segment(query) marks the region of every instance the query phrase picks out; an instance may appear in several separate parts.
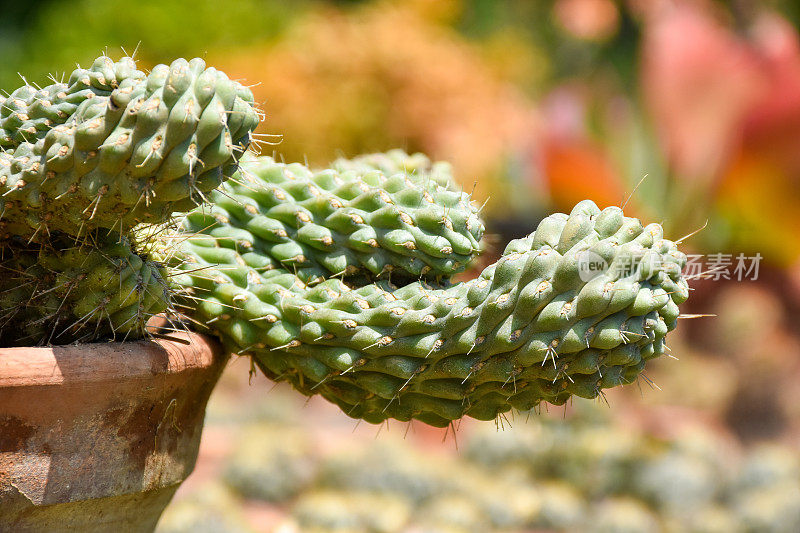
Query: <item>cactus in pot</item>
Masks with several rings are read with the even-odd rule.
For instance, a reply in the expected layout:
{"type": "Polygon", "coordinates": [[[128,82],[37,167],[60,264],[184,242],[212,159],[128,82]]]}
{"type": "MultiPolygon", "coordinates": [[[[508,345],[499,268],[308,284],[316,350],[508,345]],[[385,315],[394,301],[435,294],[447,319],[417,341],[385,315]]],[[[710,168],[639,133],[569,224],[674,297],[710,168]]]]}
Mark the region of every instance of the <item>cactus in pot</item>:
{"type": "Polygon", "coordinates": [[[686,258],[656,224],[645,225],[613,206],[602,210],[587,200],[568,213],[549,216],[528,237],[510,242],[498,260],[469,282],[451,282],[480,252],[484,227],[472,198],[455,188],[448,165],[398,151],[337,160],[323,171],[244,154],[258,119],[249,90],[197,59],[157,66],[148,74],[138,71],[130,58],[116,63],[102,56],[88,69],[77,69],[66,83],[38,89],[25,86],[0,101],[0,216],[3,314],[0,318],[0,341],[3,345],[69,342],[144,336],[147,319],[158,313],[178,314],[196,329],[218,336],[230,352],[246,355],[271,379],[289,381],[301,394],[320,394],[354,417],[377,423],[392,418],[445,426],[466,415],[487,421],[512,408],[528,410],[544,402],[560,405],[573,395],[593,399],[606,388],[633,382],[649,360],[664,353],[666,334],[677,325],[678,306],[688,297],[688,286],[681,274],[686,258]]]}
{"type": "Polygon", "coordinates": [[[0,417],[4,438],[0,451],[0,531],[64,531],[151,530],[180,483],[190,474],[196,461],[206,402],[228,358],[213,340],[185,332],[170,336],[147,328],[150,317],[171,311],[173,290],[168,267],[151,258],[145,248],[146,227],[167,222],[175,213],[193,208],[234,172],[259,119],[250,90],[198,59],[176,61],[142,73],[130,57],[115,62],[103,55],[87,69],[76,68],[65,83],[56,82],[43,88],[26,85],[0,98],[0,355],[0,417]]]}

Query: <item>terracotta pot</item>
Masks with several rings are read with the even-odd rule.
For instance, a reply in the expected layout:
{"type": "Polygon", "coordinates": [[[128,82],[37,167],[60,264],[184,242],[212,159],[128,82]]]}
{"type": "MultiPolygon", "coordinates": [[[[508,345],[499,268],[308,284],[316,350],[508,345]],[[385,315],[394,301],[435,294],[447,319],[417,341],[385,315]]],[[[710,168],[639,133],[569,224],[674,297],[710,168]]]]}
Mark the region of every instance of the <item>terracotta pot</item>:
{"type": "Polygon", "coordinates": [[[217,343],[209,338],[195,334],[173,334],[188,344],[166,340],[92,344],[39,348],[0,348],[0,531],[151,531],[179,485],[194,470],[207,401],[228,359],[217,343]]]}

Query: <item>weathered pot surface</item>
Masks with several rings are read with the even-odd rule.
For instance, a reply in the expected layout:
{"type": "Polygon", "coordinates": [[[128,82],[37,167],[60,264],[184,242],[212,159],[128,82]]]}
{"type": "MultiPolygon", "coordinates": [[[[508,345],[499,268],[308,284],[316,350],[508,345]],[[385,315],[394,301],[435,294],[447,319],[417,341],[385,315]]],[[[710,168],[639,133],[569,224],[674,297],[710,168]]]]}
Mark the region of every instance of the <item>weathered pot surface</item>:
{"type": "Polygon", "coordinates": [[[0,531],[151,531],[181,482],[192,472],[196,461],[207,400],[228,359],[216,342],[198,334],[174,333],[187,344],[168,340],[104,343],[36,348],[0,348],[0,531]]]}

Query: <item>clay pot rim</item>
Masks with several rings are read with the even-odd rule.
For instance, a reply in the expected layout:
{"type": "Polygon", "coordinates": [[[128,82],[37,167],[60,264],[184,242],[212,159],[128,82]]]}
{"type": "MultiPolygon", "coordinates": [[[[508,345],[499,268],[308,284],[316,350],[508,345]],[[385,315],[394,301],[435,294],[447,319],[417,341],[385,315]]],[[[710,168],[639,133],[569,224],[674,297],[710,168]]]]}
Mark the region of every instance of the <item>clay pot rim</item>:
{"type": "Polygon", "coordinates": [[[169,335],[184,342],[165,339],[142,340],[127,342],[89,343],[57,346],[0,348],[0,387],[45,386],[136,379],[149,380],[159,374],[169,374],[207,367],[222,353],[219,343],[210,337],[192,332],[176,332],[169,335]]]}

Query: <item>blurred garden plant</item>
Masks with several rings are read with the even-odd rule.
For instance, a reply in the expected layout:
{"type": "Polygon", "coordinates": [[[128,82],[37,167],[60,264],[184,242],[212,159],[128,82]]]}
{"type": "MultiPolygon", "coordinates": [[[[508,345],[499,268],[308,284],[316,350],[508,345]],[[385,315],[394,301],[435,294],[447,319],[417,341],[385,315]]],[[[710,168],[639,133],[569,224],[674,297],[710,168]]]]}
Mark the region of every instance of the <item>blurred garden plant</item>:
{"type": "Polygon", "coordinates": [[[306,160],[322,166],[341,153],[351,156],[399,145],[411,150],[420,150],[453,163],[456,175],[471,178],[461,184],[464,189],[489,200],[487,210],[494,211],[515,194],[504,180],[508,158],[526,146],[534,114],[521,91],[510,82],[514,72],[503,73],[482,58],[480,51],[440,21],[448,16],[450,2],[441,2],[442,10],[420,8],[432,2],[370,2],[349,10],[328,7],[319,7],[290,28],[277,42],[246,47],[235,55],[214,55],[213,59],[236,77],[240,76],[259,84],[253,88],[258,99],[270,101],[270,128],[276,128],[284,137],[280,152],[289,160],[306,160]]]}
{"type": "Polygon", "coordinates": [[[498,432],[491,423],[462,428],[460,454],[446,454],[441,450],[419,449],[415,438],[388,434],[356,443],[347,428],[340,446],[318,446],[330,433],[332,427],[309,421],[298,427],[299,407],[283,422],[249,422],[238,435],[221,478],[195,488],[193,493],[167,510],[158,531],[175,533],[193,531],[203,522],[228,524],[232,531],[265,531],[263,514],[256,512],[268,506],[276,516],[273,528],[307,532],[378,531],[386,533],[432,531],[516,533],[522,531],[624,531],[647,532],[719,531],[742,533],[793,531],[800,527],[800,463],[793,447],[774,443],[745,449],[699,420],[667,425],[655,434],[616,412],[584,401],[567,415],[543,416],[498,432]]]}

